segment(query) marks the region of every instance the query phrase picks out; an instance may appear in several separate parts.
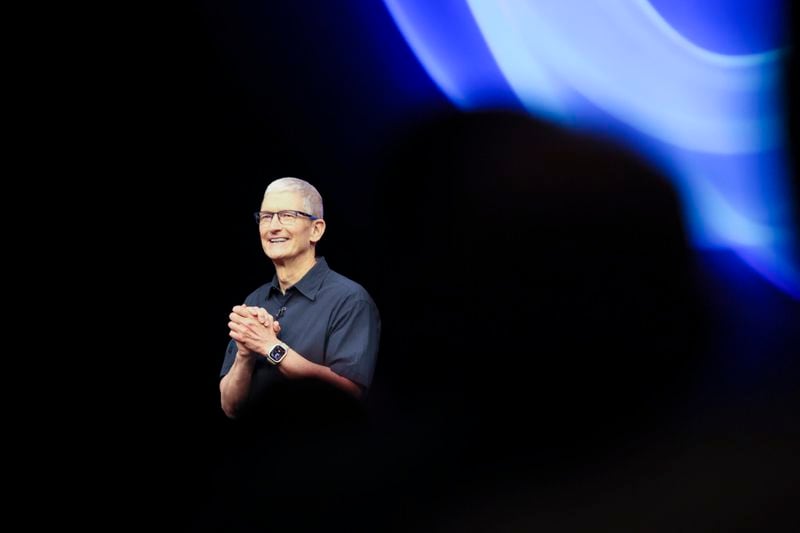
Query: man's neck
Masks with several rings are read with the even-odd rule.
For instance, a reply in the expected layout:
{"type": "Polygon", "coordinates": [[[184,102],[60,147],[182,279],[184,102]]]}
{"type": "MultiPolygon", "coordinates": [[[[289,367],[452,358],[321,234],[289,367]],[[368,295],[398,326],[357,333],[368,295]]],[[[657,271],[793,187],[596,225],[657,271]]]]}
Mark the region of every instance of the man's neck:
{"type": "Polygon", "coordinates": [[[289,288],[299,281],[317,262],[315,255],[308,255],[281,262],[274,262],[276,274],[282,294],[289,288]]]}

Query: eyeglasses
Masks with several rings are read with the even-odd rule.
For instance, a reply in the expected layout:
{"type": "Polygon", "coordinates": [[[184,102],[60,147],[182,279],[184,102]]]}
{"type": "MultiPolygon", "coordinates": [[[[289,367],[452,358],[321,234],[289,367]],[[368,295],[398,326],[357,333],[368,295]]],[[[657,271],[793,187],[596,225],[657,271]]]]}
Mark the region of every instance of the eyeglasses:
{"type": "Polygon", "coordinates": [[[303,212],[295,210],[283,210],[278,212],[260,211],[254,213],[255,220],[260,224],[263,223],[270,224],[275,214],[276,214],[281,225],[288,226],[293,225],[297,219],[298,216],[303,216],[308,218],[313,221],[318,219],[319,217],[303,212]]]}

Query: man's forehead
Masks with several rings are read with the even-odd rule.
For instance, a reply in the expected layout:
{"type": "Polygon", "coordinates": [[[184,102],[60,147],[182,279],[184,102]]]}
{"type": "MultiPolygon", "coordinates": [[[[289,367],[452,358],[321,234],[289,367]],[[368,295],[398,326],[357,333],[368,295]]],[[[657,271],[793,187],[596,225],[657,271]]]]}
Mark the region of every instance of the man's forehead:
{"type": "Polygon", "coordinates": [[[278,191],[267,193],[262,202],[262,211],[264,207],[269,207],[279,209],[302,209],[303,205],[303,201],[302,197],[298,192],[290,191],[278,191]]]}

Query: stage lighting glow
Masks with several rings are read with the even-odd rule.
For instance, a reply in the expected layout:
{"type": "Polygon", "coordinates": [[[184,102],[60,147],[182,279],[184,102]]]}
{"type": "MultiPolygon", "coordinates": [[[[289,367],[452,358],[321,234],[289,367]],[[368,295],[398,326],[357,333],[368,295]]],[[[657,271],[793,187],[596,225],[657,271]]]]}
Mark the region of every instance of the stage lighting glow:
{"type": "MultiPolygon", "coordinates": [[[[445,3],[422,0],[384,0],[396,23],[432,79],[455,104],[466,110],[497,106],[499,102],[560,123],[623,137],[664,165],[683,195],[689,226],[697,247],[728,247],[780,288],[800,299],[800,280],[796,258],[791,256],[795,235],[785,160],[781,65],[783,51],[778,48],[729,55],[699,45],[675,27],[647,0],[453,0],[445,3]]],[[[692,26],[694,38],[705,26],[692,26]]]]}

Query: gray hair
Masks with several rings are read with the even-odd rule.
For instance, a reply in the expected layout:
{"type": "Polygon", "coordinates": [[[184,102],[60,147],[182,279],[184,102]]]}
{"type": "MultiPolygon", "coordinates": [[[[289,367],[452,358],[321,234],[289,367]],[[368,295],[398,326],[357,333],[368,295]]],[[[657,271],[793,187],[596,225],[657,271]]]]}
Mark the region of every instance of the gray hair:
{"type": "Polygon", "coordinates": [[[293,177],[284,177],[275,180],[269,184],[265,191],[264,196],[271,192],[295,192],[300,194],[303,199],[304,211],[319,218],[324,218],[322,197],[315,187],[306,181],[293,177]]]}

